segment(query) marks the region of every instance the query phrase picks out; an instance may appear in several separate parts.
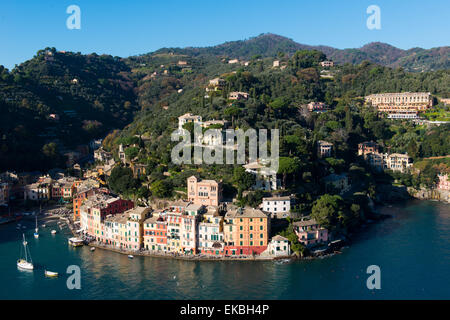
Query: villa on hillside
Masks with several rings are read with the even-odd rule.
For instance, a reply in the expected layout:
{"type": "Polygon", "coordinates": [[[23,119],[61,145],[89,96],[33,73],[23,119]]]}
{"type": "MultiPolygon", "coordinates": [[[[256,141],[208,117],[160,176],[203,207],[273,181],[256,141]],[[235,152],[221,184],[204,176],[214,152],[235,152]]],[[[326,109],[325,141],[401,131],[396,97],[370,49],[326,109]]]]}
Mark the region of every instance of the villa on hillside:
{"type": "Polygon", "coordinates": [[[243,166],[247,172],[252,174],[256,176],[256,181],[252,189],[255,190],[266,190],[264,191],[278,190],[281,185],[280,179],[277,179],[277,172],[272,170],[268,167],[257,161],[255,162],[249,163],[243,166]]]}
{"type": "Polygon", "coordinates": [[[328,234],[328,230],[322,227],[313,219],[305,221],[298,221],[293,223],[294,227],[294,231],[298,237],[299,241],[307,247],[318,244],[323,244],[327,243],[329,239],[328,234]]]}
{"type": "Polygon", "coordinates": [[[433,98],[430,92],[403,92],[401,93],[388,93],[372,94],[365,97],[365,102],[377,108],[380,113],[387,113],[390,119],[418,119],[418,113],[426,110],[433,105],[433,98]]]}
{"type": "Polygon", "coordinates": [[[319,157],[322,158],[330,157],[332,156],[332,152],[333,144],[329,142],[321,140],[319,140],[317,144],[317,152],[319,157]]]}
{"type": "Polygon", "coordinates": [[[193,176],[187,179],[188,200],[195,204],[207,206],[218,206],[222,200],[222,183],[214,180],[205,180],[199,179],[193,176]]]}

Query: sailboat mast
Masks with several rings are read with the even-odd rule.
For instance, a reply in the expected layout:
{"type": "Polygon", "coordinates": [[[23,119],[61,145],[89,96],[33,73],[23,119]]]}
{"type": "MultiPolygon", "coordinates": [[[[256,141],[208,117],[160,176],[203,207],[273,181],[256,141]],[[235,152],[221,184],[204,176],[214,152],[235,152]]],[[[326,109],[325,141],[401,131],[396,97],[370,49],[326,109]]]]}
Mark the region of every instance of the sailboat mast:
{"type": "Polygon", "coordinates": [[[26,243],[25,236],[23,233],[23,242],[25,254],[25,260],[28,262],[27,248],[26,243]]]}

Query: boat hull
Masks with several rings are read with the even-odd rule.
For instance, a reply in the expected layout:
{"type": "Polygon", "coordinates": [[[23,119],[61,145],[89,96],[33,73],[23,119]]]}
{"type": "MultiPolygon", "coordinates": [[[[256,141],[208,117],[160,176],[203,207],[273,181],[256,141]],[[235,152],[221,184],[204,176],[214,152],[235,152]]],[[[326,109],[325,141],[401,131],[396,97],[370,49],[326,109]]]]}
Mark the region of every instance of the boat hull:
{"type": "Polygon", "coordinates": [[[19,260],[17,263],[18,268],[25,270],[33,270],[34,268],[33,264],[30,263],[23,260],[19,260]]]}

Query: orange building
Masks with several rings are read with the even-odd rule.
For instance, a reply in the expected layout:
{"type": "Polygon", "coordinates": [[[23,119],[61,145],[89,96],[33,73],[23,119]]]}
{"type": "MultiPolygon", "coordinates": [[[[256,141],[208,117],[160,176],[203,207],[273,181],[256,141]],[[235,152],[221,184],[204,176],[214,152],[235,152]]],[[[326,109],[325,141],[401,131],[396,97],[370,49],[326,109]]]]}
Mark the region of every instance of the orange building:
{"type": "Polygon", "coordinates": [[[232,237],[232,241],[228,241],[225,246],[225,255],[245,255],[260,254],[267,249],[269,240],[270,226],[270,218],[260,210],[247,207],[245,208],[239,208],[235,210],[228,211],[225,217],[226,223],[229,225],[234,225],[232,237]]]}
{"type": "Polygon", "coordinates": [[[144,241],[144,247],[146,250],[162,252],[167,252],[167,223],[162,216],[154,216],[149,218],[144,221],[144,233],[143,237],[144,241]]]}

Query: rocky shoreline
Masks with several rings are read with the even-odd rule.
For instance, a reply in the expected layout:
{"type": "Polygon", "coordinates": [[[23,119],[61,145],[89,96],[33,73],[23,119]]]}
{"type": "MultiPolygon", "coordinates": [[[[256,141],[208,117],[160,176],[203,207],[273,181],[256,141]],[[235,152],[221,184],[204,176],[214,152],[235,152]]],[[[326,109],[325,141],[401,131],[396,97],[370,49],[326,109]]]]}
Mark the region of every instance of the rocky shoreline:
{"type": "Polygon", "coordinates": [[[450,203],[450,192],[448,191],[436,189],[430,189],[422,188],[418,190],[411,187],[407,189],[409,194],[414,198],[420,200],[433,200],[440,201],[446,203],[450,203]]]}

